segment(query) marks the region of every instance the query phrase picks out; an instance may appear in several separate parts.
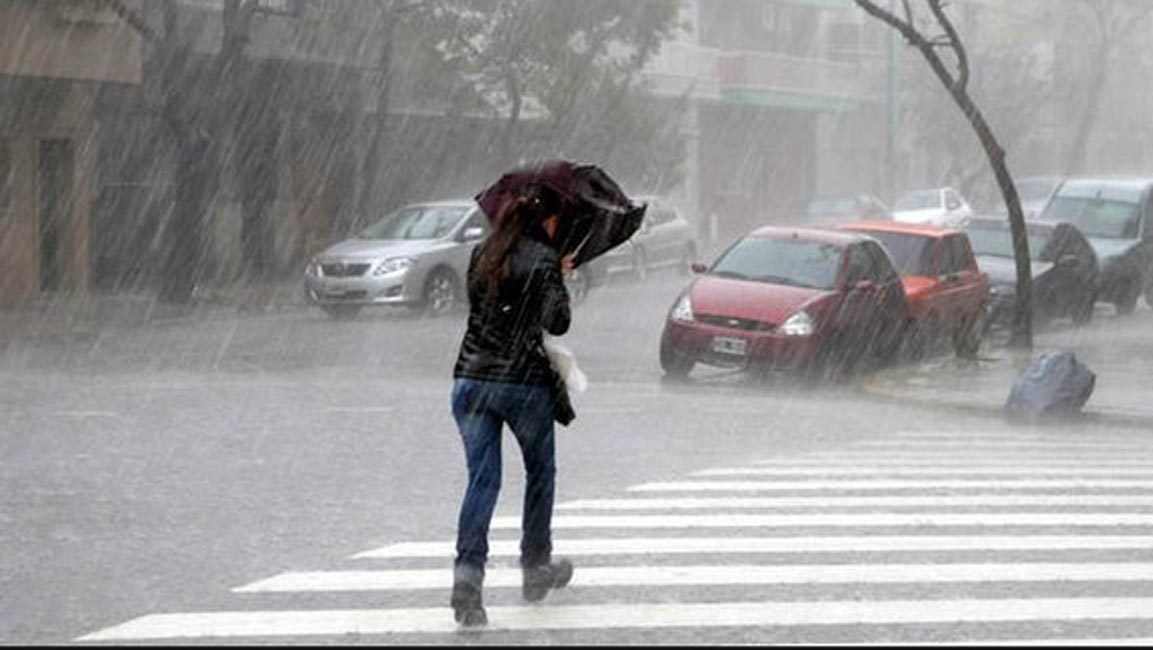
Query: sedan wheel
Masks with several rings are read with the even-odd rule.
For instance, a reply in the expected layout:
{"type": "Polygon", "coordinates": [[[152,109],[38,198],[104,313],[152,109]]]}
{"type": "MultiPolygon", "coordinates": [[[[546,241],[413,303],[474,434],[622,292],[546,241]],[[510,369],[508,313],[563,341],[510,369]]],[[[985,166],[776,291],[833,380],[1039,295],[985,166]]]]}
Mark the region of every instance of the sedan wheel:
{"type": "Polygon", "coordinates": [[[444,270],[433,272],[426,283],[424,298],[424,314],[435,317],[448,314],[455,310],[459,302],[459,283],[456,278],[451,272],[444,270]]]}
{"type": "Polygon", "coordinates": [[[662,370],[667,378],[675,380],[682,380],[688,377],[695,364],[693,359],[679,352],[666,340],[662,337],[660,348],[659,360],[662,370]]]}
{"type": "Polygon", "coordinates": [[[1072,320],[1074,324],[1079,326],[1088,324],[1092,319],[1094,312],[1097,297],[1095,291],[1085,291],[1082,303],[1073,307],[1072,320]]]}
{"type": "Polygon", "coordinates": [[[1126,281],[1117,291],[1118,298],[1114,305],[1119,315],[1127,315],[1133,313],[1136,307],[1137,301],[1140,296],[1141,291],[1136,280],[1126,281]]]}
{"type": "Polygon", "coordinates": [[[938,317],[934,314],[930,314],[922,321],[911,321],[907,340],[909,355],[914,361],[920,361],[932,355],[940,345],[941,339],[941,328],[938,317]]]}

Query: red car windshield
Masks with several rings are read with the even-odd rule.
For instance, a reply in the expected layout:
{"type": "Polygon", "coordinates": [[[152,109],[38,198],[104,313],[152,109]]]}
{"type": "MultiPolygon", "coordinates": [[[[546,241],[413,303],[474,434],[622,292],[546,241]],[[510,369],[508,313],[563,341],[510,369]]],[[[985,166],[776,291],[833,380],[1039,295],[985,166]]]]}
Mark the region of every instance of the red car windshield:
{"type": "Polygon", "coordinates": [[[841,264],[842,248],[833,244],[789,238],[757,237],[747,237],[738,242],[724,254],[711,270],[714,275],[738,279],[826,290],[834,290],[841,264]]]}

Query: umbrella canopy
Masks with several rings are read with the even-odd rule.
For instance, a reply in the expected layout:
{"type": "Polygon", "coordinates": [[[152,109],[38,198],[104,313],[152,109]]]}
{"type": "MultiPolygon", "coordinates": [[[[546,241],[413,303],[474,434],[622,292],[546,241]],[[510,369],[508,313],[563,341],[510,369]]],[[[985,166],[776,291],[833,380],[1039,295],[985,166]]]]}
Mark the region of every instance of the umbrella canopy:
{"type": "Polygon", "coordinates": [[[640,228],[647,206],[634,204],[608,174],[595,165],[577,164],[562,160],[552,160],[515,169],[505,174],[495,183],[478,194],[475,198],[490,221],[495,221],[507,206],[514,201],[529,187],[536,184],[544,184],[558,193],[565,205],[561,215],[559,251],[562,256],[575,253],[573,267],[578,267],[625,242],[640,228]]]}

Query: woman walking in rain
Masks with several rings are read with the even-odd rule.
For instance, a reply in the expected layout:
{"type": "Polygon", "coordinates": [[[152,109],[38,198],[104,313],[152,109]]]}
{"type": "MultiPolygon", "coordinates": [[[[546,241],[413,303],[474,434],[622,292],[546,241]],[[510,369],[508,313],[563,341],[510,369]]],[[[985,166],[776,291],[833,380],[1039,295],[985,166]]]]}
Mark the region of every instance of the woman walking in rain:
{"type": "Polygon", "coordinates": [[[551,526],[555,483],[553,370],[543,348],[543,333],[562,335],[570,325],[569,296],[562,280],[572,269],[572,256],[561,259],[556,246],[562,201],[557,193],[543,185],[533,185],[503,212],[489,238],[474,250],[468,273],[469,317],[455,369],[451,408],[464,446],[468,471],[468,485],[460,511],[451,603],[457,623],[474,627],[488,623],[481,597],[488,551],[488,532],[501,484],[501,443],[503,424],[508,424],[521,449],[526,475],[520,554],[523,599],[541,601],[550,590],[566,586],[573,575],[573,565],[566,559],[552,559],[551,526]]]}

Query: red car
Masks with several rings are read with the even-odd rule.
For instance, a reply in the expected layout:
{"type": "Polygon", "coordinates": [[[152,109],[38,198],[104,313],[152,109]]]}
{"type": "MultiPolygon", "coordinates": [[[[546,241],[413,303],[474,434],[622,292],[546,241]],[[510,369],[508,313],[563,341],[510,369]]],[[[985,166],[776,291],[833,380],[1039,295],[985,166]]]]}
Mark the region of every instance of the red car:
{"type": "Polygon", "coordinates": [[[904,291],[898,274],[883,247],[869,237],[830,230],[776,227],[764,227],[738,240],[708,269],[696,264],[693,269],[704,276],[696,279],[677,300],[668,314],[660,344],[660,363],[667,376],[685,377],[697,363],[721,367],[737,367],[755,370],[848,371],[868,353],[884,358],[895,352],[907,318],[904,291]]]}
{"type": "Polygon", "coordinates": [[[885,246],[901,275],[907,299],[910,318],[909,343],[915,354],[920,354],[943,338],[950,337],[958,352],[971,353],[976,351],[978,324],[984,314],[990,295],[988,278],[978,267],[968,236],[963,232],[941,227],[892,221],[842,223],[840,230],[871,235],[885,246]]]}

